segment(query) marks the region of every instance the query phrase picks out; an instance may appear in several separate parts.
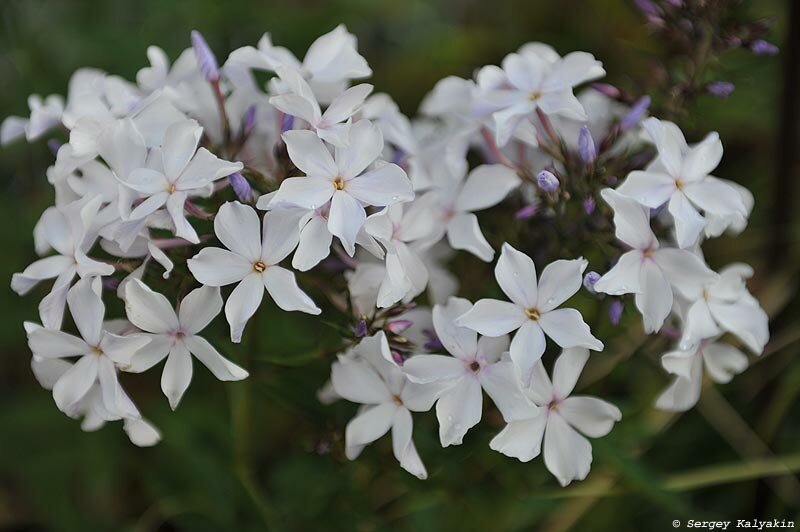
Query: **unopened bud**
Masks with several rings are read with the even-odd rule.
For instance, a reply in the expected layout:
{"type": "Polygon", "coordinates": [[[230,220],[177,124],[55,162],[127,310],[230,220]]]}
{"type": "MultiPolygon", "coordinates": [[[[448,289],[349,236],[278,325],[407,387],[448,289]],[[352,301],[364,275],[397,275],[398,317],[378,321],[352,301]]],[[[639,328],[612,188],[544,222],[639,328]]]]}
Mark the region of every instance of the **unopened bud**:
{"type": "Polygon", "coordinates": [[[611,323],[615,326],[619,324],[624,307],[624,306],[621,300],[618,299],[613,301],[609,307],[608,312],[608,316],[611,323]]]}
{"type": "Polygon", "coordinates": [[[354,333],[356,337],[360,338],[366,336],[368,333],[368,329],[366,321],[363,319],[359,320],[359,321],[354,329],[354,333]]]}
{"type": "Polygon", "coordinates": [[[536,177],[538,186],[545,192],[551,193],[557,191],[560,184],[558,178],[551,172],[547,170],[542,170],[536,177]]]}
{"type": "Polygon", "coordinates": [[[594,286],[601,277],[597,272],[591,271],[586,273],[583,279],[583,286],[591,293],[595,293],[594,286]]]}
{"type": "Polygon", "coordinates": [[[636,101],[625,116],[620,120],[620,127],[623,132],[631,129],[638,125],[643,118],[651,102],[650,97],[648,96],[644,96],[636,101]]]}
{"type": "Polygon", "coordinates": [[[707,84],[705,88],[708,93],[718,98],[725,99],[733,92],[735,88],[734,84],[729,82],[723,81],[714,81],[707,84]]]}
{"type": "Polygon", "coordinates": [[[752,52],[758,55],[774,55],[778,54],[779,50],[777,46],[762,39],[759,39],[754,41],[750,44],[750,48],[752,52]]]}
{"type": "Polygon", "coordinates": [[[208,82],[215,82],[219,80],[219,69],[216,57],[208,45],[208,44],[200,32],[193,30],[191,33],[191,40],[192,46],[198,65],[199,69],[208,82]]]}
{"type": "Polygon", "coordinates": [[[243,202],[248,202],[252,199],[253,191],[247,179],[239,172],[230,175],[229,179],[233,190],[239,200],[243,202]]]}
{"type": "Polygon", "coordinates": [[[413,324],[413,321],[401,319],[402,320],[397,320],[391,321],[386,324],[386,329],[395,334],[399,334],[410,328],[413,324]]]}
{"type": "Polygon", "coordinates": [[[578,140],[578,149],[580,156],[584,163],[591,164],[596,160],[597,154],[595,142],[588,127],[585,124],[580,130],[578,140]]]}

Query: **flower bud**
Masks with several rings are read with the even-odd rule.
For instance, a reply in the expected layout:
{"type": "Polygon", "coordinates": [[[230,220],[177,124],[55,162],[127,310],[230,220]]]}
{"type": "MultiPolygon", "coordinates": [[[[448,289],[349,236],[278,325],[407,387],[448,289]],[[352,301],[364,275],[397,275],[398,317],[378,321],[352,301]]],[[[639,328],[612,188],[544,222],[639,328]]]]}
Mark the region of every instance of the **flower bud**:
{"type": "Polygon", "coordinates": [[[587,164],[592,164],[596,159],[597,155],[595,142],[587,126],[583,125],[580,130],[578,140],[578,151],[583,162],[587,164]]]}
{"type": "Polygon", "coordinates": [[[366,336],[368,333],[368,329],[366,321],[362,318],[358,323],[354,329],[354,333],[356,337],[360,338],[366,336]]]}
{"type": "Polygon", "coordinates": [[[595,83],[590,86],[598,92],[610,98],[615,99],[621,96],[621,91],[616,87],[612,85],[605,83],[595,83]]]}
{"type": "Polygon", "coordinates": [[[752,52],[758,55],[774,55],[778,54],[779,50],[777,46],[762,39],[759,39],[754,41],[750,44],[750,48],[752,52]]]}
{"type": "Polygon", "coordinates": [[[718,98],[725,99],[733,92],[735,88],[734,84],[729,82],[723,81],[714,81],[707,84],[705,88],[708,93],[718,98]]]}
{"type": "Polygon", "coordinates": [[[547,170],[542,170],[536,177],[538,186],[545,192],[550,193],[554,192],[558,190],[560,184],[558,178],[551,172],[547,170]]]}
{"type": "Polygon", "coordinates": [[[650,97],[648,96],[644,96],[636,101],[625,116],[620,120],[620,127],[623,132],[631,129],[638,125],[643,118],[651,102],[650,97]]]}
{"type": "Polygon", "coordinates": [[[515,219],[519,220],[526,219],[533,217],[538,211],[538,203],[532,203],[519,210],[515,213],[515,219]]]}
{"type": "Polygon", "coordinates": [[[239,200],[243,202],[248,202],[252,199],[253,191],[247,179],[239,172],[230,175],[229,179],[234,192],[239,200]]]}
{"type": "Polygon", "coordinates": [[[403,319],[391,321],[386,324],[386,329],[395,334],[399,334],[410,328],[414,323],[410,320],[406,320],[403,319]]]}
{"type": "Polygon", "coordinates": [[[597,272],[591,271],[586,273],[583,279],[583,286],[591,293],[596,293],[594,289],[595,283],[599,280],[601,276],[597,272]]]}
{"type": "Polygon", "coordinates": [[[199,69],[208,82],[215,82],[219,80],[219,69],[216,57],[211,50],[203,36],[198,31],[194,30],[191,33],[191,40],[192,46],[198,65],[199,69]]]}
{"type": "Polygon", "coordinates": [[[246,112],[243,118],[243,131],[245,136],[249,136],[255,128],[256,123],[257,109],[255,105],[252,105],[248,107],[246,112]]]}
{"type": "Polygon", "coordinates": [[[596,202],[593,196],[587,196],[583,202],[583,209],[586,215],[590,215],[594,212],[596,207],[596,202]]]}
{"type": "Polygon", "coordinates": [[[294,116],[286,114],[283,114],[281,122],[281,133],[292,130],[294,127],[294,116]]]}
{"type": "Polygon", "coordinates": [[[620,321],[624,306],[621,300],[617,299],[611,303],[608,309],[608,316],[610,321],[612,325],[618,325],[620,321]]]}

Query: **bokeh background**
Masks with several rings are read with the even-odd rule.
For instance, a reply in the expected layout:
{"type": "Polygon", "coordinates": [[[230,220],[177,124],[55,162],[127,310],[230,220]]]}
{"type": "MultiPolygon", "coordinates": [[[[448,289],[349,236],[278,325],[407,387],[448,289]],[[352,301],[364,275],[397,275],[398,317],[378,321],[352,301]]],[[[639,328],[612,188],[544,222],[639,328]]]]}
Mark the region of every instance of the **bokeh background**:
{"type": "MultiPolygon", "coordinates": [[[[153,449],[132,447],[117,424],[95,433],[82,433],[78,424],[62,415],[31,374],[22,320],[37,319],[35,307],[43,292],[19,299],[8,287],[11,275],[34,260],[31,227],[52,198],[44,173],[52,158],[45,144],[17,144],[0,151],[0,280],[0,530],[502,530],[670,530],[674,519],[798,518],[800,451],[800,380],[798,303],[795,295],[799,257],[797,199],[800,160],[797,130],[797,42],[792,42],[788,0],[731,1],[745,17],[774,21],[769,39],[782,47],[778,57],[757,56],[744,50],[727,53],[716,72],[737,87],[727,100],[700,96],[680,122],[693,140],[711,129],[721,132],[726,153],[718,175],[747,185],[757,198],[749,229],[737,240],[722,238],[707,249],[713,265],[741,260],[753,264],[759,273],[751,286],[772,317],[772,340],[764,356],[730,384],[709,389],[696,409],[678,416],[656,412],[651,403],[668,381],[656,361],[665,344],[649,345],[634,331],[599,330],[598,337],[615,336],[615,351],[591,370],[582,385],[623,408],[623,420],[608,437],[594,441],[594,464],[589,479],[562,491],[539,459],[525,465],[490,451],[487,444],[502,423],[493,417],[472,430],[461,447],[440,449],[433,412],[418,418],[414,437],[431,475],[420,482],[397,467],[387,438],[369,448],[352,464],[342,456],[342,429],[354,411],[352,404],[320,405],[315,394],[329,372],[329,360],[319,355],[321,325],[314,319],[270,311],[259,316],[254,375],[246,386],[215,382],[200,370],[177,413],[171,412],[158,387],[158,372],[123,381],[143,411],[163,431],[164,441],[153,449]]],[[[665,52],[631,2],[606,0],[274,0],[268,1],[164,0],[3,0],[0,6],[0,116],[26,113],[26,95],[64,93],[72,71],[90,65],[131,79],[145,63],[146,46],[157,43],[174,59],[188,44],[191,29],[201,30],[222,61],[233,48],[255,43],[264,31],[300,56],[317,36],[344,22],[359,39],[359,47],[374,69],[376,90],[389,92],[410,116],[437,79],[452,74],[468,78],[476,67],[496,62],[525,42],[540,39],[562,52],[588,50],[604,61],[610,82],[636,91],[665,52]]],[[[243,355],[227,342],[221,318],[211,339],[234,359],[243,355]]]]}

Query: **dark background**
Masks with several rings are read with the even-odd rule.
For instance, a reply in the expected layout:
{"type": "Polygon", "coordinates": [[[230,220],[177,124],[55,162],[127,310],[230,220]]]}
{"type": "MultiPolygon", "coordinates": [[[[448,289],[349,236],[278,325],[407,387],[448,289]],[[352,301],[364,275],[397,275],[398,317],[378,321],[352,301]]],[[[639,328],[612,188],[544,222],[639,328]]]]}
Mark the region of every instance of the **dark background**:
{"type": "MultiPolygon", "coordinates": [[[[317,320],[267,310],[259,318],[254,372],[247,384],[217,383],[197,364],[193,383],[177,412],[171,412],[158,387],[159,370],[122,381],[145,414],[161,428],[165,440],[152,450],[132,447],[117,423],[91,435],[57,411],[49,393],[40,389],[31,374],[22,320],[37,320],[36,305],[48,286],[20,299],[8,288],[10,277],[35,259],[30,230],[43,209],[53,201],[44,173],[53,160],[44,142],[10,146],[0,152],[0,237],[2,244],[0,303],[0,530],[292,530],[669,530],[673,519],[797,518],[800,481],[780,469],[800,470],[800,364],[795,364],[800,328],[795,297],[798,251],[797,187],[798,171],[797,119],[785,104],[798,95],[782,73],[782,63],[790,63],[788,1],[736,2],[748,18],[775,21],[769,39],[783,48],[780,56],[766,58],[741,50],[725,54],[714,75],[737,84],[727,101],[701,96],[679,122],[692,142],[713,129],[721,133],[726,153],[717,175],[746,184],[757,198],[749,229],[737,239],[722,238],[707,247],[712,266],[745,260],[760,272],[751,287],[772,317],[772,341],[762,359],[728,385],[708,390],[695,410],[676,417],[654,411],[652,402],[668,381],[656,362],[665,344],[641,343],[639,329],[618,334],[605,364],[587,368],[586,389],[620,405],[624,419],[607,438],[593,441],[595,459],[589,479],[562,491],[538,459],[525,465],[488,450],[488,442],[503,424],[492,415],[469,433],[463,447],[440,449],[432,412],[416,418],[415,439],[431,476],[423,483],[398,468],[386,437],[351,464],[342,456],[342,429],[354,411],[353,405],[320,406],[314,394],[326,379],[330,361],[317,355],[317,320]],[[612,374],[594,383],[619,361],[612,374]]],[[[0,115],[27,114],[26,95],[64,93],[72,71],[90,65],[131,79],[146,62],[145,47],[157,43],[174,59],[188,44],[191,29],[201,30],[222,62],[230,50],[256,42],[264,31],[301,57],[312,40],[343,21],[359,39],[359,48],[374,70],[375,90],[389,92],[409,116],[436,81],[449,74],[469,77],[478,66],[497,62],[527,41],[546,41],[562,53],[587,49],[604,62],[610,82],[637,91],[665,53],[630,2],[605,0],[493,0],[173,1],[5,1],[0,2],[0,115]]],[[[211,340],[235,360],[241,350],[225,340],[225,323],[219,318],[211,340]]]]}

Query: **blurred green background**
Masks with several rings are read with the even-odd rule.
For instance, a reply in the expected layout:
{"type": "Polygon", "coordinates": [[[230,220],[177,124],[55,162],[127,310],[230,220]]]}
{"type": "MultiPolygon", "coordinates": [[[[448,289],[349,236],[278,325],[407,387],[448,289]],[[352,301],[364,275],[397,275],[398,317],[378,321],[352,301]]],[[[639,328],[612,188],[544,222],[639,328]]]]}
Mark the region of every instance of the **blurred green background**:
{"type": "MultiPolygon", "coordinates": [[[[778,165],[782,86],[781,59],[736,51],[725,55],[720,73],[737,87],[726,101],[701,96],[682,123],[693,141],[708,130],[719,130],[727,151],[718,175],[746,184],[757,198],[749,229],[737,240],[723,238],[708,247],[709,261],[716,267],[732,261],[749,261],[761,273],[751,286],[774,319],[767,355],[729,385],[709,389],[696,409],[676,417],[654,411],[651,404],[668,381],[656,362],[665,343],[643,343],[637,332],[600,329],[599,338],[614,337],[615,351],[587,370],[586,389],[621,406],[624,419],[608,437],[594,441],[594,465],[588,480],[561,491],[539,459],[525,465],[488,450],[488,442],[503,424],[495,415],[472,430],[461,447],[440,449],[433,412],[416,417],[415,440],[431,477],[422,483],[398,468],[386,437],[351,464],[342,456],[342,430],[355,408],[350,404],[319,405],[315,393],[327,378],[330,360],[317,355],[321,326],[312,318],[270,311],[261,314],[253,375],[247,385],[217,383],[199,368],[179,411],[172,413],[158,386],[159,371],[122,381],[142,410],[163,431],[164,441],[153,449],[132,447],[117,423],[95,433],[82,433],[78,424],[62,415],[31,375],[22,320],[37,320],[36,305],[44,290],[19,299],[8,287],[11,275],[35,259],[30,229],[53,197],[44,177],[52,158],[45,144],[17,144],[0,152],[2,275],[0,318],[0,530],[360,530],[670,530],[674,519],[798,518],[800,480],[780,470],[788,464],[800,469],[800,364],[794,363],[798,348],[798,305],[795,295],[798,252],[797,219],[775,215],[775,200],[782,183],[798,179],[798,145],[783,177],[778,165]],[[773,260],[767,259],[778,227],[790,234],[773,260]]],[[[605,0],[317,0],[228,1],[208,0],[4,1],[0,2],[0,116],[26,113],[27,94],[65,93],[70,74],[79,67],[92,66],[132,79],[145,62],[146,46],[157,43],[174,59],[188,44],[191,29],[201,30],[222,61],[235,47],[255,43],[264,31],[300,56],[316,37],[343,21],[359,39],[359,47],[374,69],[376,90],[390,93],[409,115],[437,80],[451,73],[468,78],[476,67],[496,62],[528,40],[549,42],[561,53],[579,49],[592,52],[605,63],[609,81],[636,90],[662,52],[630,2],[605,0]]],[[[771,18],[776,22],[769,40],[786,47],[789,1],[761,0],[740,5],[750,19],[771,18]]],[[[211,339],[224,352],[239,360],[243,349],[227,343],[224,320],[218,319],[211,339]]],[[[790,208],[797,209],[797,197],[787,190],[790,208]]]]}

